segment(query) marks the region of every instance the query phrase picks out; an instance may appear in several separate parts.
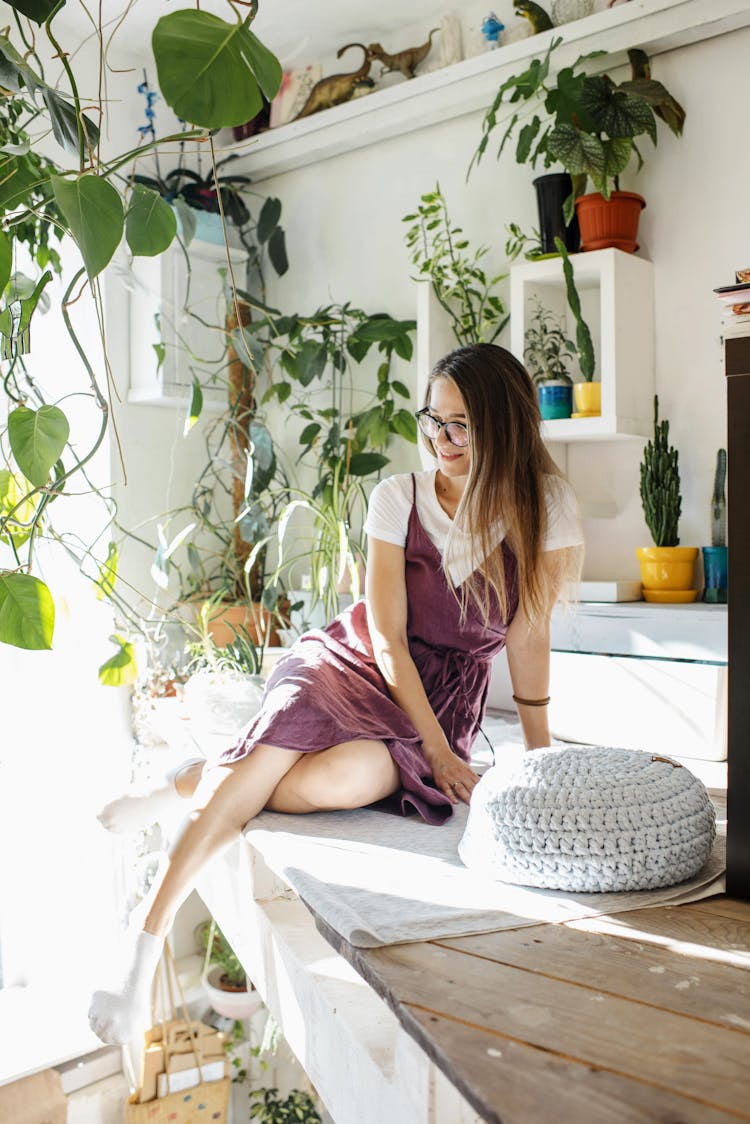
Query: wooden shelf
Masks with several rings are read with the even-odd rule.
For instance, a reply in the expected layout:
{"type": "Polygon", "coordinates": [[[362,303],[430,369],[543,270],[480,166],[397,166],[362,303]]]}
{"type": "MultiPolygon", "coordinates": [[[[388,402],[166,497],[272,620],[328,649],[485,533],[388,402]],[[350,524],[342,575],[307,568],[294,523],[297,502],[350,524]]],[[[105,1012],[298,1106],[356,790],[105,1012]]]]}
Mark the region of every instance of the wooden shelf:
{"type": "Polygon", "coordinates": [[[436,124],[488,107],[502,81],[545,52],[554,35],[564,38],[555,56],[557,68],[571,64],[579,55],[594,50],[607,51],[607,68],[626,61],[625,51],[636,44],[652,55],[750,26],[750,7],[742,0],[633,0],[629,2],[421,76],[389,87],[269,131],[255,138],[225,147],[247,158],[245,166],[255,182],[436,124]]]}

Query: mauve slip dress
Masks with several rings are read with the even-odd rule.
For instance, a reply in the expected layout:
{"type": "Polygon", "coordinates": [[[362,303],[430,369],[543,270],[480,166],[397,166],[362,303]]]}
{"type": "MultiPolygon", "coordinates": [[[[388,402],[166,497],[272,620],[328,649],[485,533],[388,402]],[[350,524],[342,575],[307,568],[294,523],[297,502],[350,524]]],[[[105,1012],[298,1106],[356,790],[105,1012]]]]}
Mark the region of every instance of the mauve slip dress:
{"type": "MultiPolygon", "coordinates": [[[[430,768],[422,752],[420,737],[406,714],[392,699],[375,661],[367,621],[366,603],[362,599],[340,614],[324,630],[313,630],[301,636],[268,677],[262,707],[235,745],[221,756],[224,761],[238,761],[261,743],[310,753],[355,739],[383,740],[400,771],[401,788],[372,807],[402,815],[414,808],[428,824],[443,824],[453,813],[451,801],[435,786],[430,768]]],[[[414,492],[405,548],[405,574],[408,606],[407,631],[409,648],[433,710],[454,752],[467,762],[484,713],[492,659],[504,647],[507,629],[517,607],[516,558],[503,544],[509,610],[508,621],[503,621],[497,601],[488,627],[483,624],[479,610],[470,602],[465,620],[461,622],[459,602],[447,584],[440,553],[423,528],[417,512],[414,492]]]]}

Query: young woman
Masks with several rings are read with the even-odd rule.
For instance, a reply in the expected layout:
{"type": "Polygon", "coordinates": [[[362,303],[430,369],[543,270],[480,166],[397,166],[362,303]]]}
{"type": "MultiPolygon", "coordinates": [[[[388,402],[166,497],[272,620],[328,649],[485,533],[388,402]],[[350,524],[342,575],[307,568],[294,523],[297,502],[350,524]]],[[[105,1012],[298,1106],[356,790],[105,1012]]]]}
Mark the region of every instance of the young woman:
{"type": "Polygon", "coordinates": [[[174,914],[204,863],[229,844],[263,808],[291,814],[372,806],[403,814],[415,810],[430,824],[443,824],[459,801],[468,802],[478,778],[470,765],[470,751],[482,720],[493,658],[504,646],[527,749],[548,746],[549,617],[564,581],[577,578],[582,540],[574,495],[554,465],[540,437],[540,419],[534,387],[524,368],[507,350],[483,343],[451,352],[433,369],[418,423],[427,448],[436,461],[435,470],[386,479],[373,490],[367,515],[368,551],[366,596],[325,628],[303,635],[270,675],[260,712],[214,769],[191,764],[173,778],[177,794],[194,797],[192,811],[172,851],[166,871],[139,910],[142,927],[133,933],[128,960],[116,989],[94,994],[89,1014],[92,1028],[106,1042],[125,1042],[145,1024],[151,978],[174,914]]]}

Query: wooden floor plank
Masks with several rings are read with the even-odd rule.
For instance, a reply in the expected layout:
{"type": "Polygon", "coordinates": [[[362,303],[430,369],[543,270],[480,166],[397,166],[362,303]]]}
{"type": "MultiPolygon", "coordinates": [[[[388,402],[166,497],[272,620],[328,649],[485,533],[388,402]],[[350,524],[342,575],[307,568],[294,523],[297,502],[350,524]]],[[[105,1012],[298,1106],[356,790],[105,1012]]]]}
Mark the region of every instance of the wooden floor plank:
{"type": "Polygon", "coordinates": [[[694,903],[694,908],[719,916],[730,917],[744,922],[750,926],[750,902],[745,902],[723,896],[717,896],[712,898],[706,898],[694,903]]]}
{"type": "Polygon", "coordinates": [[[636,942],[662,946],[677,955],[686,955],[731,966],[750,967],[750,925],[743,921],[698,908],[700,902],[687,905],[634,911],[608,916],[601,916],[566,922],[568,928],[609,934],[636,942]]]}
{"type": "Polygon", "coordinates": [[[747,968],[730,966],[675,953],[663,947],[589,931],[581,931],[563,926],[547,925],[539,928],[514,930],[436,941],[436,945],[524,969],[529,972],[566,981],[716,1024],[750,1030],[750,972],[747,968]]]}
{"type": "Polygon", "coordinates": [[[665,1088],[731,1112],[747,1112],[750,1101],[750,1035],[650,1007],[644,1018],[644,1006],[615,996],[544,977],[433,945],[399,945],[367,952],[367,965],[380,976],[380,986],[390,994],[392,1004],[412,1004],[510,1039],[665,1088]]]}
{"type": "Polygon", "coordinates": [[[728,1113],[705,1102],[687,1098],[667,1089],[584,1064],[470,1027],[409,1003],[401,1009],[404,1025],[445,1073],[452,1073],[463,1094],[489,1124],[666,1124],[730,1124],[750,1120],[750,1113],[728,1113]]]}

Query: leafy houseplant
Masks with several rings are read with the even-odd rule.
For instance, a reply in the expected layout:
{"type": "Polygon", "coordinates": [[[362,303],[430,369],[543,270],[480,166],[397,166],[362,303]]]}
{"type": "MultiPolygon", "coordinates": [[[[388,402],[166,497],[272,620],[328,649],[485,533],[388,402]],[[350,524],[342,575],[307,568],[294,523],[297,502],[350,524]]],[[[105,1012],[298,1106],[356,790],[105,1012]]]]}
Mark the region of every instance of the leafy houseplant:
{"type": "Polygon", "coordinates": [[[698,552],[698,547],[679,547],[678,525],[681,512],[681,501],[678,451],[669,444],[669,421],[659,421],[659,409],[658,396],[654,396],[654,434],[645,447],[640,469],[640,493],[645,519],[654,543],[653,547],[638,548],[637,553],[640,562],[644,596],[647,601],[677,602],[694,600],[698,592],[691,588],[694,562],[698,552]]]}
{"type": "Polygon", "coordinates": [[[320,1124],[321,1118],[309,1094],[300,1090],[292,1090],[283,1100],[276,1088],[251,1090],[250,1097],[253,1102],[248,1117],[260,1124],[320,1124]]]}
{"type": "Polygon", "coordinates": [[[413,352],[414,321],[398,321],[384,313],[370,314],[346,304],[321,307],[310,316],[268,314],[245,329],[244,340],[257,365],[263,360],[279,370],[263,396],[263,403],[277,402],[299,424],[297,469],[302,482],[285,486],[275,494],[283,501],[274,538],[280,551],[274,579],[289,579],[303,562],[311,573],[313,602],[321,601],[328,618],[336,614],[346,585],[355,600],[359,596],[365,551],[362,527],[369,491],[390,459],[385,451],[393,437],[416,443],[416,427],[412,412],[398,405],[398,398],[409,399],[408,387],[390,375],[394,355],[408,361],[413,352]],[[307,514],[311,522],[293,550],[288,549],[290,521],[295,514],[307,514]],[[356,370],[374,350],[380,355],[373,391],[356,370]]]}
{"type": "Polygon", "coordinates": [[[406,234],[406,242],[413,263],[418,269],[418,280],[429,280],[438,301],[450,318],[454,335],[459,345],[494,341],[504,329],[509,319],[503,301],[495,290],[508,274],[501,274],[488,278],[480,263],[488,252],[488,246],[481,247],[472,254],[467,253],[470,245],[461,228],[452,224],[439,183],[433,191],[422,196],[416,212],[405,216],[403,221],[410,224],[406,234]]]}
{"type": "MultiPolygon", "coordinates": [[[[592,202],[579,203],[590,180],[596,194],[608,202],[620,193],[620,177],[634,156],[639,170],[644,160],[636,139],[645,135],[657,144],[657,116],[678,136],[682,135],[685,111],[661,83],[651,78],[648,58],[643,50],[630,49],[631,78],[617,84],[605,73],[590,75],[582,65],[601,56],[603,51],[579,57],[573,65],[550,77],[551,56],[563,41],[555,37],[543,58],[535,58],[525,72],[510,77],[501,85],[483,120],[483,134],[471,164],[480,160],[496,127],[505,125],[497,156],[511,139],[516,137],[516,161],[534,166],[540,161],[546,169],[557,163],[572,177],[572,191],[564,206],[565,222],[572,221],[574,205],[577,209],[583,250],[613,245],[632,252],[637,247],[634,230],[618,235],[592,235],[584,220],[592,202]],[[509,111],[501,121],[497,118],[504,105],[509,111]]],[[[644,203],[641,196],[635,196],[636,233],[638,215],[644,203]]]]}
{"type": "Polygon", "coordinates": [[[571,389],[573,382],[568,369],[571,356],[575,354],[575,344],[566,336],[560,319],[537,298],[524,337],[524,361],[538,390],[542,418],[546,420],[570,416],[572,405],[571,389]]]}
{"type": "MultiPolygon", "coordinates": [[[[118,591],[116,551],[98,559],[95,548],[54,530],[53,515],[68,504],[68,494],[92,488],[88,469],[109,428],[108,368],[99,351],[89,356],[71,318],[70,305],[84,294],[99,325],[105,323],[100,277],[124,236],[132,254],[156,257],[167,249],[176,235],[176,215],[158,192],[121,172],[159,144],[195,140],[206,146],[215,165],[212,135],[219,128],[242,123],[278,92],[282,66],[250,30],[254,11],[242,18],[230,3],[233,23],[205,11],[172,11],[155,22],[152,43],[161,93],[178,117],[193,125],[183,133],[144,143],[118,155],[101,155],[98,134],[106,135],[107,101],[101,99],[85,114],[70,56],[54,27],[65,0],[10,0],[17,29],[0,34],[3,98],[3,151],[0,155],[0,293],[5,291],[17,241],[22,241],[42,274],[34,284],[37,298],[45,282],[44,268],[58,264],[48,240],[51,229],[76,244],[83,263],[63,279],[64,296],[57,311],[76,348],[83,388],[99,420],[96,434],[88,446],[78,439],[61,404],[45,392],[42,380],[30,378],[23,363],[34,303],[13,308],[14,294],[0,313],[0,332],[5,334],[3,388],[9,414],[0,434],[4,461],[0,510],[0,641],[28,648],[50,648],[53,642],[55,606],[49,587],[34,573],[37,546],[42,536],[55,542],[74,559],[133,625],[143,624],[118,591]],[[45,80],[40,55],[44,41],[62,66],[67,91],[54,90],[45,80]],[[35,140],[51,130],[65,151],[68,167],[58,167],[35,140]],[[37,25],[36,49],[29,50],[28,20],[37,25]]],[[[133,672],[130,659],[121,658],[119,682],[133,672]]],[[[112,522],[112,504],[104,498],[104,520],[112,522]]]]}

